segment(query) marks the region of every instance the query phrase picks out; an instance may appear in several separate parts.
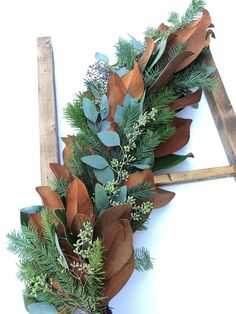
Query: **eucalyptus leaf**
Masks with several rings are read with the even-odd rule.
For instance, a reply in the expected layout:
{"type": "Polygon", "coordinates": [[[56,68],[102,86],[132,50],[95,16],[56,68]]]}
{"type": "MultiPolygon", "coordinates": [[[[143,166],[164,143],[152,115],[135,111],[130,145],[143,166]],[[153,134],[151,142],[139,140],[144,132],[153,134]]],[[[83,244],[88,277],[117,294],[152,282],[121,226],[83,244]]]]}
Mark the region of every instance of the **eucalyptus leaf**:
{"type": "Polygon", "coordinates": [[[40,303],[34,303],[30,304],[27,306],[27,310],[28,310],[30,314],[57,314],[57,312],[56,308],[52,305],[42,302],[38,302],[40,303]]]}
{"type": "Polygon", "coordinates": [[[190,157],[193,157],[193,155],[194,154],[190,153],[186,155],[181,155],[171,154],[163,157],[157,158],[155,158],[153,167],[152,168],[153,171],[168,169],[173,167],[181,163],[190,157]]]}
{"type": "Polygon", "coordinates": [[[90,156],[85,156],[81,158],[82,162],[83,162],[91,167],[95,168],[96,169],[103,169],[107,167],[108,165],[108,161],[107,163],[106,159],[99,155],[88,155],[90,156]]]}
{"type": "Polygon", "coordinates": [[[130,41],[134,48],[139,51],[142,52],[144,49],[144,44],[139,40],[138,40],[131,35],[129,33],[128,35],[131,39],[131,41],[130,41]]]}
{"type": "Polygon", "coordinates": [[[157,51],[155,56],[151,64],[148,68],[148,71],[150,71],[158,61],[159,61],[163,54],[165,50],[167,42],[167,38],[162,38],[159,43],[157,47],[157,51]]]}
{"type": "Polygon", "coordinates": [[[109,58],[104,54],[96,52],[95,55],[96,60],[99,61],[103,62],[104,63],[109,64],[109,58]]]}
{"type": "Polygon", "coordinates": [[[95,98],[99,98],[100,96],[99,90],[97,90],[94,86],[90,86],[89,89],[92,93],[95,98]]]}
{"type": "Polygon", "coordinates": [[[87,120],[87,124],[90,129],[94,132],[96,133],[97,131],[96,124],[92,122],[89,120],[87,120]]]}
{"type": "Polygon", "coordinates": [[[100,131],[105,131],[109,129],[111,125],[111,123],[109,121],[105,120],[101,122],[100,127],[100,131]]]}
{"type": "Polygon", "coordinates": [[[125,186],[121,186],[118,194],[116,198],[115,197],[115,201],[119,202],[121,204],[125,203],[127,195],[127,186],[123,185],[125,186]]]}
{"type": "Polygon", "coordinates": [[[108,100],[106,95],[103,95],[101,100],[100,107],[101,108],[100,115],[102,120],[106,119],[109,113],[109,105],[108,100]]]}
{"type": "Polygon", "coordinates": [[[104,145],[109,147],[120,146],[120,139],[119,134],[113,131],[102,131],[97,134],[99,138],[104,145]]]}
{"type": "Polygon", "coordinates": [[[89,120],[94,123],[95,123],[98,117],[98,112],[94,103],[89,99],[85,97],[83,99],[83,108],[84,114],[88,120],[89,120]]]}
{"type": "Polygon", "coordinates": [[[124,96],[123,106],[124,108],[130,105],[136,105],[137,103],[137,102],[133,97],[128,94],[126,94],[125,98],[124,96]]]}
{"type": "Polygon", "coordinates": [[[217,68],[213,66],[207,66],[207,71],[209,75],[210,75],[217,71],[217,68]]]}
{"type": "Polygon", "coordinates": [[[119,104],[116,109],[115,115],[114,117],[114,121],[118,124],[120,125],[122,121],[123,110],[123,106],[122,108],[119,104]]]}
{"type": "Polygon", "coordinates": [[[95,175],[97,179],[100,183],[105,184],[108,182],[113,180],[114,178],[114,173],[112,169],[109,166],[103,169],[95,169],[93,170],[95,175]]]}
{"type": "Polygon", "coordinates": [[[104,188],[101,184],[97,183],[95,186],[95,204],[97,209],[99,213],[104,210],[108,208],[109,206],[109,199],[106,192],[104,188]]]}
{"type": "Polygon", "coordinates": [[[115,72],[119,77],[121,77],[125,75],[125,74],[129,72],[128,68],[127,67],[123,67],[121,68],[115,72]]]}
{"type": "Polygon", "coordinates": [[[33,303],[37,303],[37,299],[36,298],[26,294],[23,294],[24,305],[27,311],[28,304],[29,305],[33,303]]]}

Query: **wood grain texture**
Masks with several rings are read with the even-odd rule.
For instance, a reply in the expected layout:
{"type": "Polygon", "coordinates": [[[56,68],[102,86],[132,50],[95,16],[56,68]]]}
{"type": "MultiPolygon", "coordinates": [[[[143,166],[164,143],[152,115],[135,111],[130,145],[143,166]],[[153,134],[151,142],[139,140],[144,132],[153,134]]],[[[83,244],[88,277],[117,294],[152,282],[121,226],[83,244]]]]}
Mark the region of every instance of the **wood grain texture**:
{"type": "Polygon", "coordinates": [[[37,39],[38,63],[38,92],[39,114],[40,142],[40,156],[41,178],[41,185],[48,185],[48,180],[52,178],[52,174],[49,167],[49,162],[59,162],[59,156],[58,141],[57,126],[56,104],[55,95],[54,72],[53,57],[53,53],[51,41],[51,37],[41,37],[37,39]]]}
{"type": "Polygon", "coordinates": [[[236,166],[234,165],[232,166],[227,166],[210,168],[180,172],[166,174],[158,175],[154,176],[154,180],[157,185],[159,186],[176,184],[181,183],[187,183],[213,179],[223,178],[236,176],[236,166]]]}
{"type": "MultiPolygon", "coordinates": [[[[213,91],[205,91],[205,93],[211,112],[217,128],[228,159],[230,164],[236,164],[236,118],[235,113],[231,104],[218,70],[215,74],[216,83],[217,85],[213,91]]],[[[211,53],[209,53],[206,60],[209,65],[217,68],[211,53]]]]}

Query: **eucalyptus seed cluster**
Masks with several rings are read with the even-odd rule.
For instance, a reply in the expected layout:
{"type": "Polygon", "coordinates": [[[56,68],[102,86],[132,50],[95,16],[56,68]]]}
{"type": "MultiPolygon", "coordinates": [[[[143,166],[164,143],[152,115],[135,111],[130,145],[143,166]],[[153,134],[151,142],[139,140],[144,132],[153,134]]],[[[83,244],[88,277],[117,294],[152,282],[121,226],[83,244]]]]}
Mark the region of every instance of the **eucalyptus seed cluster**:
{"type": "Polygon", "coordinates": [[[94,85],[100,90],[106,91],[107,87],[108,80],[111,73],[111,67],[109,64],[101,62],[102,61],[96,61],[94,64],[89,66],[87,72],[86,76],[87,80],[93,82],[94,85]]]}
{"type": "Polygon", "coordinates": [[[136,204],[132,206],[132,210],[131,217],[133,221],[141,221],[145,215],[149,214],[151,211],[153,207],[153,203],[152,203],[149,201],[145,202],[144,202],[140,205],[136,205],[136,204]]]}
{"type": "Polygon", "coordinates": [[[75,250],[74,248],[74,253],[75,253],[83,258],[87,258],[89,254],[90,249],[92,244],[93,228],[90,222],[88,221],[86,221],[78,234],[76,243],[74,244],[75,250]]]}
{"type": "Polygon", "coordinates": [[[31,279],[27,280],[26,287],[26,293],[27,293],[35,297],[37,297],[38,292],[43,290],[44,292],[48,290],[49,290],[49,286],[47,282],[47,276],[44,274],[40,274],[40,275],[32,277],[31,279]]]}

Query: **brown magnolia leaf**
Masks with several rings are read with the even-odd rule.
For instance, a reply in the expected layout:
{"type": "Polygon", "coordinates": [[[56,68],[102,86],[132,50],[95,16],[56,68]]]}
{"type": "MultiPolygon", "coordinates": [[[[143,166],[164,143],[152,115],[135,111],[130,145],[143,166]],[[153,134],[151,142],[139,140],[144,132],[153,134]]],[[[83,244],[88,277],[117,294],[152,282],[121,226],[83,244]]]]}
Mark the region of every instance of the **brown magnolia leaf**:
{"type": "Polygon", "coordinates": [[[63,150],[63,154],[62,152],[64,162],[68,167],[67,163],[67,159],[71,157],[73,152],[72,142],[73,136],[69,136],[67,137],[63,137],[61,138],[62,140],[65,144],[65,148],[63,150]]]}
{"type": "Polygon", "coordinates": [[[149,91],[154,92],[159,88],[165,85],[169,82],[176,71],[176,67],[177,69],[180,63],[181,65],[183,61],[194,53],[190,52],[192,51],[182,51],[174,58],[170,61],[159,76],[153,84],[149,89],[149,91]]]}
{"type": "Polygon", "coordinates": [[[108,226],[103,230],[102,235],[102,239],[105,252],[104,255],[104,272],[105,272],[104,276],[107,280],[120,271],[121,268],[127,263],[131,256],[133,251],[133,235],[129,220],[122,219],[108,226]]]}
{"type": "Polygon", "coordinates": [[[157,30],[160,32],[163,32],[168,30],[169,28],[169,26],[168,26],[163,23],[161,23],[158,28],[157,30]]]}
{"type": "Polygon", "coordinates": [[[89,216],[92,221],[94,220],[93,207],[92,203],[90,198],[86,187],[83,182],[79,179],[77,178],[76,177],[70,185],[67,192],[66,199],[66,208],[67,208],[66,212],[68,227],[70,231],[71,229],[72,223],[74,218],[76,214],[84,214],[88,216],[89,216]]]}
{"type": "Polygon", "coordinates": [[[171,154],[175,152],[187,144],[189,140],[190,136],[190,127],[192,120],[190,119],[184,119],[175,117],[173,120],[173,125],[176,129],[175,133],[172,135],[173,136],[156,147],[155,151],[155,156],[158,157],[162,157],[171,154]]]}
{"type": "Polygon", "coordinates": [[[40,187],[36,187],[36,190],[40,196],[43,202],[46,209],[50,212],[56,209],[64,208],[64,206],[60,198],[56,192],[52,191],[53,190],[49,187],[47,186],[38,186],[40,187]]]}
{"type": "Polygon", "coordinates": [[[66,165],[61,165],[57,163],[51,163],[49,164],[51,171],[52,171],[56,178],[60,180],[60,179],[69,180],[67,181],[71,180],[71,176],[68,169],[66,165]]]}
{"type": "Polygon", "coordinates": [[[116,222],[121,219],[125,219],[130,220],[131,216],[131,211],[132,209],[130,205],[126,204],[121,204],[123,205],[119,205],[109,208],[102,213],[98,218],[95,224],[94,229],[94,238],[95,238],[101,235],[103,230],[108,226],[115,222],[116,222]]]}
{"type": "MultiPolygon", "coordinates": [[[[186,50],[194,52],[193,53],[193,55],[192,55],[187,58],[176,68],[175,72],[177,72],[181,70],[187,66],[194,60],[196,59],[196,58],[205,46],[206,44],[206,31],[209,26],[211,23],[211,19],[210,15],[208,11],[204,9],[201,17],[194,31],[187,41],[181,41],[181,40],[180,36],[177,36],[177,42],[184,43],[186,44],[186,50]]],[[[178,31],[181,32],[181,30],[178,31]]]]}
{"type": "Polygon", "coordinates": [[[90,221],[91,223],[91,221],[90,217],[84,214],[76,214],[72,222],[71,229],[71,231],[76,238],[82,228],[85,222],[90,221]]]}
{"type": "Polygon", "coordinates": [[[134,265],[135,261],[134,254],[133,252],[129,260],[119,272],[111,278],[109,280],[105,281],[105,287],[103,293],[105,297],[104,303],[105,302],[109,302],[123,287],[129,279],[132,274],[134,270],[134,265]]]}
{"type": "Polygon", "coordinates": [[[136,185],[141,183],[141,184],[145,182],[149,182],[153,188],[154,187],[155,187],[154,179],[152,171],[149,169],[144,169],[146,170],[138,171],[129,175],[128,179],[125,183],[128,189],[129,188],[135,187],[136,185]]]}
{"type": "Polygon", "coordinates": [[[174,101],[170,104],[170,109],[173,110],[177,110],[185,107],[189,105],[197,104],[200,100],[201,99],[202,91],[200,88],[193,93],[184,97],[182,97],[174,101]]]}
{"type": "Polygon", "coordinates": [[[40,236],[41,234],[42,236],[42,217],[40,213],[30,213],[32,214],[28,214],[29,221],[31,226],[32,226],[36,229],[40,236]]]}
{"type": "Polygon", "coordinates": [[[166,205],[174,198],[175,194],[174,192],[173,192],[158,188],[156,188],[156,191],[153,202],[154,204],[154,208],[158,208],[162,207],[166,205]]]}
{"type": "Polygon", "coordinates": [[[154,40],[150,37],[145,37],[145,39],[146,47],[144,52],[138,62],[138,65],[141,72],[143,72],[153,52],[155,45],[154,40]]]}
{"type": "Polygon", "coordinates": [[[138,64],[135,60],[134,64],[134,68],[124,75],[121,79],[128,93],[134,98],[139,99],[142,97],[144,90],[144,83],[142,75],[140,72],[138,65],[138,64]]]}
{"type": "Polygon", "coordinates": [[[108,81],[107,90],[107,95],[110,108],[109,116],[108,120],[113,120],[115,115],[116,109],[118,105],[122,105],[124,100],[125,95],[127,94],[127,90],[124,85],[121,79],[117,74],[113,73],[112,73],[108,81]]]}

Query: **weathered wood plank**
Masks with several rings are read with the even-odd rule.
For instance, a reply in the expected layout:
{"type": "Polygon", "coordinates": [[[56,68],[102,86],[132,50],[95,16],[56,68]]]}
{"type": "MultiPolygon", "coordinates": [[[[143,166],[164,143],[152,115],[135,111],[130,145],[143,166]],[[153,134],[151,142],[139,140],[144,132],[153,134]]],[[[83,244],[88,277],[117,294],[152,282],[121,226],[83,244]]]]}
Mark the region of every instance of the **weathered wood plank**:
{"type": "Polygon", "coordinates": [[[236,166],[234,165],[232,166],[227,166],[210,168],[195,170],[180,172],[166,174],[158,175],[154,176],[154,180],[155,182],[158,186],[165,185],[169,185],[183,183],[187,183],[200,181],[214,179],[230,177],[236,176],[236,166]]]}
{"type": "MultiPolygon", "coordinates": [[[[220,136],[223,146],[230,164],[236,164],[236,117],[228,96],[226,91],[222,80],[218,71],[216,71],[215,76],[217,84],[216,88],[212,91],[207,91],[205,92],[208,103],[214,120],[220,136]]],[[[207,62],[209,65],[217,68],[211,53],[209,53],[207,57],[207,62]]]]}
{"type": "Polygon", "coordinates": [[[56,104],[55,93],[54,74],[53,55],[52,46],[50,37],[41,37],[37,39],[38,57],[38,92],[39,114],[40,143],[40,157],[41,179],[41,185],[48,185],[48,180],[52,178],[52,175],[49,168],[49,162],[59,162],[58,136],[57,131],[57,125],[56,104]]]}

